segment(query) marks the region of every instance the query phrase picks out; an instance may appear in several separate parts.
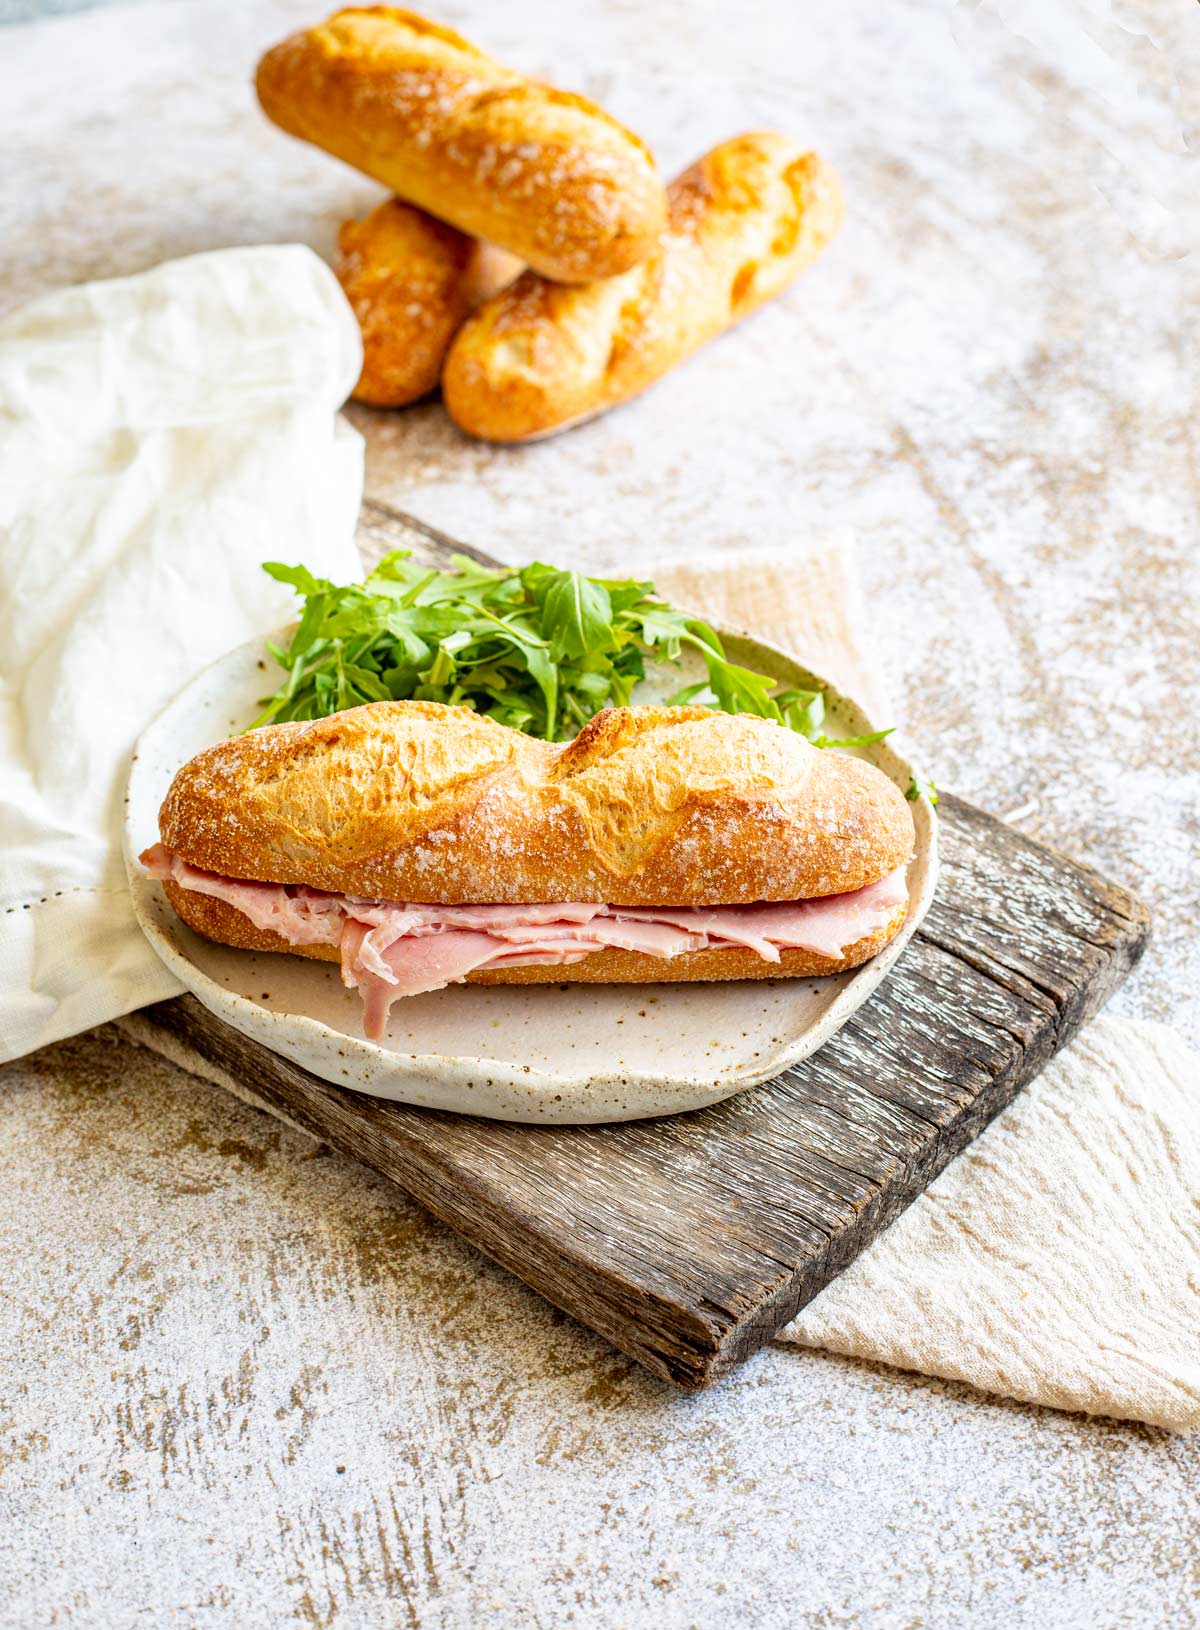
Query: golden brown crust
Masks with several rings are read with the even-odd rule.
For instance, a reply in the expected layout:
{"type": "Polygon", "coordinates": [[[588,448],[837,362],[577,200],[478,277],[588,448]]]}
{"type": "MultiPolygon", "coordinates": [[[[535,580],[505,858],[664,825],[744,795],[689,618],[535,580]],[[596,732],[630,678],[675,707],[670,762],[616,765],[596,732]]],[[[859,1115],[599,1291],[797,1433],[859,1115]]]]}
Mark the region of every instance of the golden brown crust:
{"type": "Polygon", "coordinates": [[[398,407],[415,401],[437,388],[445,354],[458,327],[471,310],[515,279],[522,265],[515,257],[466,235],[399,199],[390,199],[361,220],[346,220],[339,230],[335,272],[359,322],[363,344],[363,370],[353,393],[356,399],[375,406],[398,407]]]}
{"type": "Polygon", "coordinates": [[[269,51],[260,62],[255,85],[264,110],[284,131],[319,145],[465,233],[500,245],[549,276],[571,283],[623,273],[652,250],[665,218],[665,198],[651,155],[642,142],[590,101],[524,79],[450,31],[405,10],[379,6],[341,10],[314,28],[290,37],[269,51]]]}
{"type": "Polygon", "coordinates": [[[209,748],[178,772],[160,811],[161,840],[191,865],[234,878],[291,883],[374,898],[445,903],[485,903],[584,900],[631,906],[733,904],[800,899],[846,892],[880,879],[908,860],[915,840],[911,811],[901,792],[875,767],[839,752],[818,750],[796,733],[760,718],[687,708],[647,707],[605,710],[570,744],[548,744],[463,709],[427,702],[377,702],[313,722],[266,727],[209,748]]]}
{"type": "Polygon", "coordinates": [[[442,381],[446,406],[460,428],[488,440],[519,441],[545,435],[596,414],[641,392],[698,348],[781,291],[820,253],[841,224],[842,198],[836,175],[822,159],[777,133],[755,133],[722,143],[670,185],[668,225],[655,252],[626,275],[582,288],[563,288],[530,271],[479,309],[461,328],[448,354],[442,381]]]}
{"type": "MultiPolygon", "coordinates": [[[[532,965],[472,973],[466,982],[476,984],[644,983],[822,976],[854,968],[877,954],[898,932],[907,914],[907,902],[902,903],[887,926],[849,945],[840,958],[798,949],[782,950],[779,963],[769,962],[749,949],[705,950],[664,958],[618,949],[598,951],[571,965],[532,965]]],[[[259,928],[227,902],[186,890],[169,880],[163,885],[170,903],[182,920],[203,937],[233,947],[258,951],[290,953],[335,962],[341,960],[338,948],[328,945],[293,946],[279,935],[259,928]]]]}

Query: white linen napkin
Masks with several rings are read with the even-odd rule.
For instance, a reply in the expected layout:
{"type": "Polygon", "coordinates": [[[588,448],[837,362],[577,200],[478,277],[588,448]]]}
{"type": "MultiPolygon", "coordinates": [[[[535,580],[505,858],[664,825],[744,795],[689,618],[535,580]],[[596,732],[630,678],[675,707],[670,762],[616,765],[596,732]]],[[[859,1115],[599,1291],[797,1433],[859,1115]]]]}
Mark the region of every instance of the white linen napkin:
{"type": "Polygon", "coordinates": [[[293,595],[259,571],[261,560],[283,557],[345,580],[359,570],[353,539],[362,486],[361,438],[335,417],[362,365],[358,327],[331,271],[306,247],[284,246],[220,251],[170,263],[138,276],[81,286],[39,300],[0,323],[0,1059],[8,1059],[179,991],[132,918],[120,850],[120,804],[130,751],[141,730],[194,673],[223,652],[290,617],[293,595]]]}
{"type": "MultiPolygon", "coordinates": [[[[807,1306],[776,1339],[947,1378],[1027,1402],[1145,1422],[1181,1432],[1200,1426],[1200,1118],[1196,1108],[1200,1060],[1167,1026],[1101,1018],[1094,1020],[856,1261],[807,1306]]],[[[842,541],[799,563],[775,559],[674,568],[655,574],[661,592],[714,618],[773,640],[860,699],[876,724],[894,722],[882,677],[871,658],[852,544],[842,541]]]]}

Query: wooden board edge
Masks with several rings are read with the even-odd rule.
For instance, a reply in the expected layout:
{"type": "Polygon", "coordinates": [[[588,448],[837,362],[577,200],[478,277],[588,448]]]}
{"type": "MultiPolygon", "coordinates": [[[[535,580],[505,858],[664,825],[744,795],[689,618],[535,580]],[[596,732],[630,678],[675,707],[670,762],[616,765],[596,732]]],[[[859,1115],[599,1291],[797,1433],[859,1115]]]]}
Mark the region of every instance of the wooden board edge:
{"type": "MultiPolygon", "coordinates": [[[[276,1098],[269,1076],[250,1083],[239,1070],[236,1097],[384,1176],[437,1218],[560,1310],[596,1332],[663,1381],[690,1391],[719,1347],[719,1330],[685,1305],[623,1280],[620,1275],[562,1255],[560,1238],[512,1212],[495,1208],[485,1192],[465,1184],[458,1173],[453,1182],[443,1181],[434,1160],[423,1150],[397,1170],[397,1149],[412,1153],[406,1140],[387,1144],[378,1132],[374,1113],[391,1106],[326,1083],[280,1055],[270,1055],[263,1066],[287,1083],[286,1105],[276,1098]],[[330,1121],[308,1116],[304,1099],[309,1096],[335,1111],[330,1121]],[[340,1098],[350,1099],[358,1113],[343,1119],[336,1113],[340,1098]],[[640,1330],[659,1341],[629,1339],[640,1330]]],[[[221,1045],[221,1023],[193,996],[187,993],[144,1010],[138,1017],[163,1031],[222,1075],[230,1075],[240,1060],[221,1045]]]]}
{"type": "MultiPolygon", "coordinates": [[[[1123,928],[1104,951],[1105,969],[1098,977],[1076,986],[1072,998],[1038,1024],[1032,1037],[1023,1045],[1014,1041],[1012,1059],[973,1100],[971,1105],[921,1151],[890,1184],[879,1189],[822,1256],[807,1263],[783,1280],[726,1330],[693,1386],[702,1389],[722,1379],[769,1341],[889,1226],[1017,1095],[1107,1002],[1140,960],[1150,939],[1151,921],[1147,908],[1133,895],[1077,862],[1068,864],[1090,874],[1106,893],[1121,898],[1123,928]]],[[[935,940],[941,950],[961,956],[960,948],[935,940]]]]}

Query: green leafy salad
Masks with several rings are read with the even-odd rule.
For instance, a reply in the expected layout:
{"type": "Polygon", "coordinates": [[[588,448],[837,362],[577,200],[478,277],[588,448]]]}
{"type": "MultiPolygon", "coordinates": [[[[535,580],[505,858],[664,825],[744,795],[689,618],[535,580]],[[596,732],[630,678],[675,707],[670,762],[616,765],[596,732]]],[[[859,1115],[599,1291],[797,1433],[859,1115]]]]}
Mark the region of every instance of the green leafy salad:
{"type": "MultiPolygon", "coordinates": [[[[713,629],[656,597],[651,581],[596,579],[537,562],[520,569],[483,567],[464,555],[453,556],[453,572],[415,565],[408,550],[386,554],[364,582],[338,586],[300,566],[266,563],[263,570],[301,595],[304,611],[287,647],[268,644],[270,654],[288,676],[250,728],[277,722],[313,719],[360,704],[381,700],[416,699],[466,706],[497,721],[550,741],[569,739],[601,708],[626,704],[649,666],[677,663],[686,647],[700,654],[708,677],[669,696],[668,705],[696,704],[764,717],[795,730],[819,747],[867,745],[885,738],[887,730],[832,741],[823,733],[824,703],[821,692],[779,687],[772,678],[731,663],[713,629]]],[[[909,798],[931,790],[912,784],[909,798]]]]}

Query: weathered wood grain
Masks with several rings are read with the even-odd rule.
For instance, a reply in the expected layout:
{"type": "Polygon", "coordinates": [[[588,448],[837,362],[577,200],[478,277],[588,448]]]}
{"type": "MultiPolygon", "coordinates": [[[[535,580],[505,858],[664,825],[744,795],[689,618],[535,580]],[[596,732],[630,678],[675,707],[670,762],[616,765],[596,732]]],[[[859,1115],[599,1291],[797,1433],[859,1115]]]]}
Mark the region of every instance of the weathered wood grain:
{"type": "MultiPolygon", "coordinates": [[[[1149,926],[1146,911],[1123,890],[959,800],[943,798],[939,898],[892,975],[826,1048],[794,1070],[722,1104],[675,1119],[576,1129],[509,1125],[385,1103],[332,1087],[230,1030],[189,996],[149,1009],[142,1016],[236,1079],[246,1097],[395,1180],[437,1215],[546,1296],[664,1378],[683,1387],[705,1386],[745,1359],[854,1258],[999,1111],[1121,982],[1144,948],[1149,926]]],[[[453,550],[489,558],[386,506],[367,501],[361,536],[368,554],[401,544],[437,560],[453,550]]]]}

